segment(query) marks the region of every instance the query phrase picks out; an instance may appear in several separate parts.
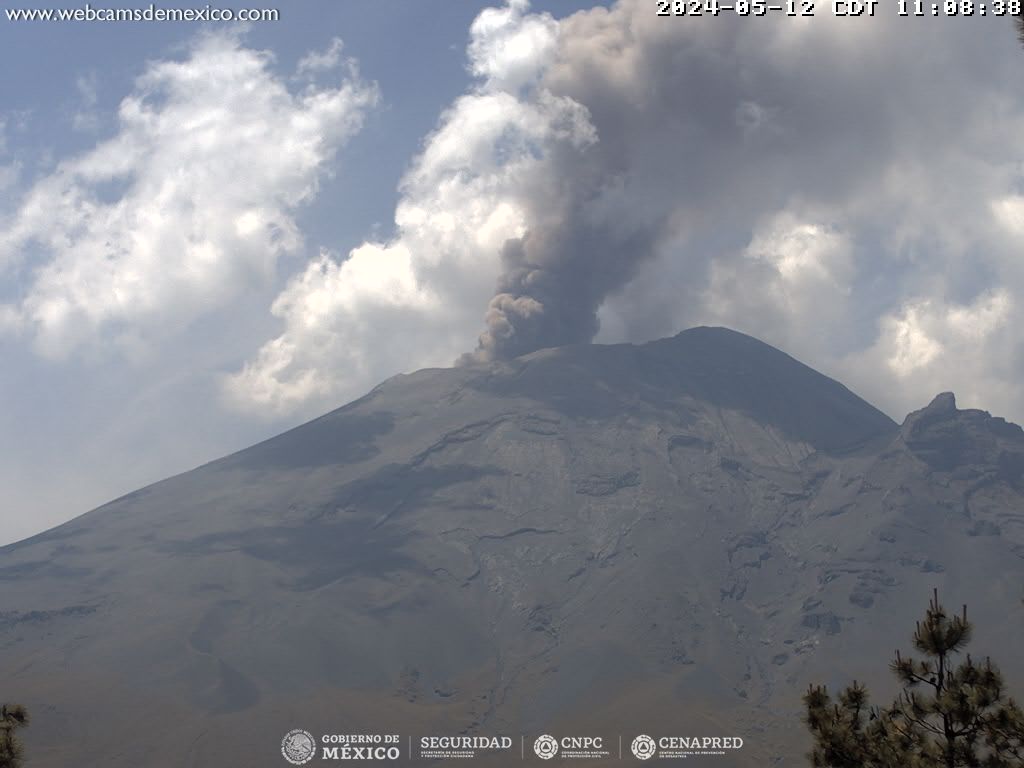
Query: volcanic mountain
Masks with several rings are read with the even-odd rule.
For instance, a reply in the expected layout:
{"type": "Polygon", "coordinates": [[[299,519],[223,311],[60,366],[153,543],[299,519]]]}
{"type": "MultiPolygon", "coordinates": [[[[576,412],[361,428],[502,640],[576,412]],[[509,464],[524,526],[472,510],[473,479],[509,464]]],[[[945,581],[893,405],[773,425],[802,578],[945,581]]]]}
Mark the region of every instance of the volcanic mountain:
{"type": "Polygon", "coordinates": [[[910,650],[909,636],[934,587],[953,608],[966,601],[978,629],[971,649],[999,661],[1012,691],[1024,693],[1024,661],[1017,652],[1024,629],[1024,431],[983,411],[959,410],[948,392],[898,425],[846,388],[753,338],[721,328],[698,328],[650,344],[551,348],[504,363],[427,370],[391,378],[357,401],[266,442],[128,495],[43,534],[0,549],[0,698],[27,704],[35,719],[24,732],[30,766],[282,766],[281,739],[293,727],[321,734],[398,734],[405,753],[420,735],[510,735],[515,749],[477,762],[500,765],[531,761],[537,735],[601,735],[618,763],[618,736],[625,745],[622,761],[637,764],[628,747],[635,735],[741,736],[743,748],[689,765],[802,765],[807,743],[799,697],[808,684],[866,681],[881,704],[896,692],[886,665],[897,647],[910,650]]]}

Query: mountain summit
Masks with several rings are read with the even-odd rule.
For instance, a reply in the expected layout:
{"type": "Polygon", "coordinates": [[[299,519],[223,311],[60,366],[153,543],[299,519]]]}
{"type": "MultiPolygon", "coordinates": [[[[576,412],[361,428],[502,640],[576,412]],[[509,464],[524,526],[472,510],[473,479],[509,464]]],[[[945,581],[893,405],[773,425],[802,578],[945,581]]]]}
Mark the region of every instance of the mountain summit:
{"type": "Polygon", "coordinates": [[[0,549],[0,692],[29,706],[36,719],[25,735],[33,766],[281,766],[280,741],[285,732],[510,735],[566,734],[740,736],[744,747],[718,765],[794,764],[809,745],[800,720],[800,695],[809,682],[865,681],[881,696],[894,689],[885,667],[893,647],[907,644],[908,622],[935,586],[952,603],[969,600],[978,631],[975,647],[1002,661],[1011,689],[1024,689],[1024,664],[1009,649],[1024,630],[1020,577],[1024,550],[1024,432],[981,411],[960,411],[948,393],[898,425],[841,385],[753,338],[721,328],[698,328],[646,345],[578,346],[539,351],[509,362],[422,371],[389,379],[363,398],[259,445],[131,494],[39,536],[0,549]]]}

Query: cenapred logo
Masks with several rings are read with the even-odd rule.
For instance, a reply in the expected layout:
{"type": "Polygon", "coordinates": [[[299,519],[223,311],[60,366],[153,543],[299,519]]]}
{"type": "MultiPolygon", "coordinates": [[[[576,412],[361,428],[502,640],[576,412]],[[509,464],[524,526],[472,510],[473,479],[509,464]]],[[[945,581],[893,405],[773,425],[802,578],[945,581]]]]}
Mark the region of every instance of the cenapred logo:
{"type": "Polygon", "coordinates": [[[646,760],[654,756],[657,750],[656,742],[653,738],[645,734],[641,734],[632,740],[631,749],[634,756],[641,760],[646,760]]]}
{"type": "Polygon", "coordinates": [[[552,735],[544,734],[537,738],[534,744],[534,750],[538,757],[545,760],[555,757],[558,751],[558,742],[552,735]]]}
{"type": "Polygon", "coordinates": [[[655,757],[662,759],[684,759],[695,756],[703,757],[726,756],[730,751],[743,749],[743,738],[736,736],[727,737],[715,736],[660,736],[654,738],[644,733],[634,738],[631,744],[632,753],[637,759],[646,760],[655,757]]]}
{"type": "Polygon", "coordinates": [[[286,761],[293,765],[302,765],[312,760],[316,752],[316,742],[311,733],[302,729],[293,729],[286,734],[281,743],[281,752],[286,761]]]}

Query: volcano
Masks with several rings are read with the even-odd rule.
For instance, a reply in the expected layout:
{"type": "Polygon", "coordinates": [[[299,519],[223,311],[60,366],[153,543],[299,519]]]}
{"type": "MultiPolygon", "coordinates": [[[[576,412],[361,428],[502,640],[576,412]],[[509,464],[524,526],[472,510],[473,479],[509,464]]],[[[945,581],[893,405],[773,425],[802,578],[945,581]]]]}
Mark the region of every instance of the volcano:
{"type": "Polygon", "coordinates": [[[404,764],[423,736],[511,737],[511,751],[481,754],[476,762],[501,766],[539,761],[532,749],[538,735],[601,737],[612,762],[639,764],[628,748],[638,734],[742,738],[742,748],[695,759],[687,765],[799,765],[809,747],[799,698],[810,682],[841,686],[856,677],[884,704],[897,689],[886,666],[897,646],[910,650],[910,634],[934,587],[954,608],[966,601],[977,628],[971,650],[1000,662],[1011,691],[1024,692],[1024,662],[1016,651],[1024,629],[1024,431],[981,410],[959,410],[948,392],[898,424],[839,384],[758,340],[723,328],[698,328],[644,345],[583,345],[539,351],[508,362],[426,370],[391,378],[357,401],[258,445],[130,494],[40,535],[0,549],[0,697],[28,705],[34,721],[24,734],[29,766],[286,766],[280,740],[293,728],[313,734],[397,734],[404,764]]]}

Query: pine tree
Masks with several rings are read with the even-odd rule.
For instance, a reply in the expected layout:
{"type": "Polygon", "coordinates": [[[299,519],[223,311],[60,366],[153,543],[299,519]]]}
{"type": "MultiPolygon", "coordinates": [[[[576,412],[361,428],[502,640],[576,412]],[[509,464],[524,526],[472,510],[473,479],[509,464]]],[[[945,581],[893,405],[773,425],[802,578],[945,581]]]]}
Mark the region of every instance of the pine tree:
{"type": "Polygon", "coordinates": [[[924,656],[920,660],[904,657],[898,652],[890,666],[904,688],[889,709],[870,707],[866,688],[855,681],[833,701],[824,686],[811,686],[805,696],[806,722],[816,742],[809,756],[814,768],[956,768],[960,766],[986,768],[1024,768],[1024,712],[1006,693],[1001,675],[988,658],[982,664],[968,656],[957,666],[953,660],[971,640],[972,627],[963,608],[962,615],[949,617],[934,594],[923,621],[918,622],[913,638],[915,648],[924,656]]]}
{"type": "Polygon", "coordinates": [[[15,733],[16,729],[26,726],[29,722],[29,716],[24,706],[16,704],[5,704],[0,707],[0,768],[22,768],[23,748],[15,733]]]}

